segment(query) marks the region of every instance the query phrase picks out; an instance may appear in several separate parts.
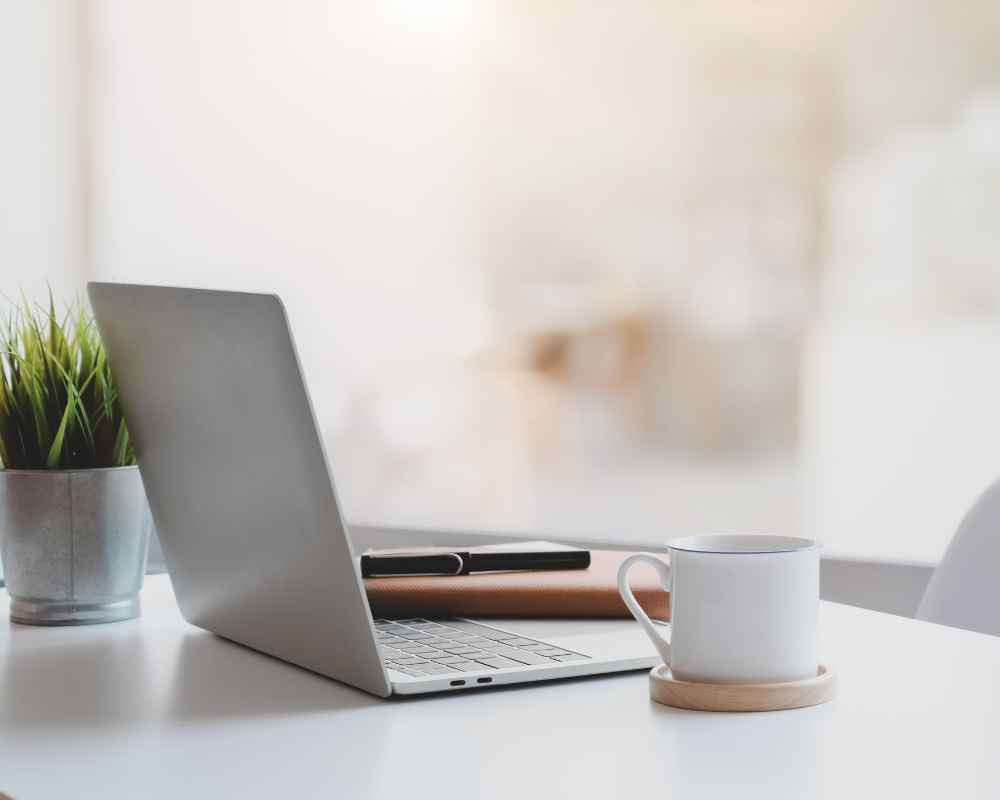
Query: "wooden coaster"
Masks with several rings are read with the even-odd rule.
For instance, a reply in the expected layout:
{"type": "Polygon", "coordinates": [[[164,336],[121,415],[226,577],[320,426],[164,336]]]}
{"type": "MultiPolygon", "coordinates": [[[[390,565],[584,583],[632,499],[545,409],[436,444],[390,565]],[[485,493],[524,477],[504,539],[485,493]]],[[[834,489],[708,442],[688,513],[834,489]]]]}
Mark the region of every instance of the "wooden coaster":
{"type": "Polygon", "coordinates": [[[649,676],[649,691],[651,699],[662,704],[680,708],[708,711],[741,712],[773,711],[798,708],[821,704],[833,699],[836,694],[836,672],[827,665],[819,664],[817,677],[795,682],[749,685],[727,685],[686,682],[674,679],[668,666],[662,664],[652,669],[649,676]]]}

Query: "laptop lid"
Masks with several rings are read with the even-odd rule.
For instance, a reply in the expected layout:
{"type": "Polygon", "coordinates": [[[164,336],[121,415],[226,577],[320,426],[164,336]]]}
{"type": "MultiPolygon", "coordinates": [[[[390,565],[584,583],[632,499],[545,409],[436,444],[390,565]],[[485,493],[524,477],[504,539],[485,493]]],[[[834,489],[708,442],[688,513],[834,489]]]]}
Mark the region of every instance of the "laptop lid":
{"type": "Polygon", "coordinates": [[[271,295],[93,282],[87,285],[90,301],[113,374],[180,610],[187,621],[226,638],[382,696],[390,695],[390,682],[378,653],[367,600],[281,299],[271,295]]]}

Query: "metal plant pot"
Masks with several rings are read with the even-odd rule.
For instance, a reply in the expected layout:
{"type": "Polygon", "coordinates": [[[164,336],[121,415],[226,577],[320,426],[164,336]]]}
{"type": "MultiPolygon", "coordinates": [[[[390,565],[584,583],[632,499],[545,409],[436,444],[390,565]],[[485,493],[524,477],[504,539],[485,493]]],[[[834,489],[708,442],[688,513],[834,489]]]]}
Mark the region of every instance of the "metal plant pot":
{"type": "Polygon", "coordinates": [[[103,469],[62,471],[0,470],[0,553],[10,600],[10,619],[15,622],[39,625],[72,625],[111,622],[135,617],[140,613],[139,592],[142,585],[152,520],[137,466],[103,469]]]}

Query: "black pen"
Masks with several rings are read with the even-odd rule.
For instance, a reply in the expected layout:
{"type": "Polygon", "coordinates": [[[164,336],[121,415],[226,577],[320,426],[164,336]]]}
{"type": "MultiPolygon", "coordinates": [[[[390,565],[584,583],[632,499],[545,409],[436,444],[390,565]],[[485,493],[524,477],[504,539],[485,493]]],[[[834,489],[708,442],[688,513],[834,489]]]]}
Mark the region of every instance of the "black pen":
{"type": "Polygon", "coordinates": [[[448,551],[372,554],[361,555],[361,576],[371,578],[413,576],[454,576],[485,572],[559,570],[584,569],[590,566],[590,552],[586,550],[570,550],[548,551],[537,550],[522,551],[500,550],[494,552],[448,551]]]}

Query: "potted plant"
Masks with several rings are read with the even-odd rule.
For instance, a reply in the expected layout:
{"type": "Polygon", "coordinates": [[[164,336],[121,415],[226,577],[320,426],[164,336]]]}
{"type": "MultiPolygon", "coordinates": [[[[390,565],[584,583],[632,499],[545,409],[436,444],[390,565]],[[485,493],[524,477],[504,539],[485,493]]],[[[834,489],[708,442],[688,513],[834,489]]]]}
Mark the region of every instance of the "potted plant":
{"type": "Polygon", "coordinates": [[[131,443],[94,319],[78,298],[59,321],[51,297],[48,312],[39,306],[33,310],[26,300],[0,323],[0,533],[0,551],[13,621],[41,625],[67,625],[117,621],[137,615],[152,522],[131,443]]]}

